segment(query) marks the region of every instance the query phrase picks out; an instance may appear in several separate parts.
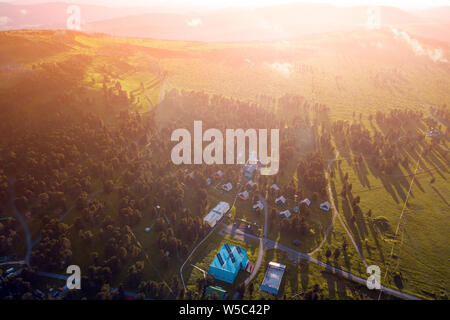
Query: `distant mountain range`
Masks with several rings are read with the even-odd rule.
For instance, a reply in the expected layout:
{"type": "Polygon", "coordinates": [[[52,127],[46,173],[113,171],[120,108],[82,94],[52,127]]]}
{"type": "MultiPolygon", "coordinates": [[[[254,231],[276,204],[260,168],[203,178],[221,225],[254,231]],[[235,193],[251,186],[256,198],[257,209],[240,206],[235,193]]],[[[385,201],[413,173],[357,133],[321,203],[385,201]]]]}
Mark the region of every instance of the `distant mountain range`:
{"type": "MultiPolygon", "coordinates": [[[[7,29],[33,28],[53,29],[60,28],[66,28],[66,23],[68,16],[67,9],[70,4],[66,3],[50,3],[38,4],[18,5],[6,3],[0,3],[0,28],[4,30],[7,29]]],[[[83,5],[79,5],[81,12],[81,18],[84,23],[88,23],[93,21],[104,20],[144,13],[158,11],[158,8],[141,8],[137,7],[131,8],[114,8],[102,6],[90,5],[83,5]]]]}
{"type": "MultiPolygon", "coordinates": [[[[298,3],[252,9],[244,8],[236,8],[212,10],[193,10],[188,13],[174,12],[163,7],[147,7],[115,8],[83,4],[79,5],[81,9],[82,31],[95,32],[127,37],[144,37],[174,40],[223,41],[285,40],[297,38],[308,34],[324,32],[347,31],[365,27],[368,19],[367,14],[368,7],[363,6],[347,7],[336,7],[331,5],[298,3]]],[[[450,7],[410,11],[384,6],[380,8],[381,27],[394,27],[421,36],[448,42],[450,41],[450,7]]],[[[68,3],[27,4],[21,5],[0,3],[0,29],[55,29],[66,28],[66,22],[69,15],[66,11],[68,3]]]]}

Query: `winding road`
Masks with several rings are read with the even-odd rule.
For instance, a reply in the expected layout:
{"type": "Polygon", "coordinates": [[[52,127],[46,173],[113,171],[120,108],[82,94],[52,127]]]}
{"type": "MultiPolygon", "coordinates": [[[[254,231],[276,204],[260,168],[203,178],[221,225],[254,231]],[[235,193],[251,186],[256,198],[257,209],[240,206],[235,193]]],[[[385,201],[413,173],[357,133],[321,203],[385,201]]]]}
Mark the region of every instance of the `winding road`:
{"type": "MultiPolygon", "coordinates": [[[[331,207],[333,211],[333,215],[338,217],[347,234],[348,235],[356,250],[363,262],[366,268],[367,268],[368,264],[363,256],[361,251],[355,241],[352,234],[348,228],[342,217],[342,216],[337,209],[335,205],[334,197],[331,188],[331,181],[330,181],[328,172],[333,162],[336,161],[339,155],[339,151],[336,151],[335,159],[331,160],[325,173],[327,181],[328,181],[327,188],[328,190],[331,207]]],[[[334,217],[333,220],[334,222],[334,217]]]]}
{"type": "Polygon", "coordinates": [[[21,265],[26,264],[26,261],[25,260],[22,260],[18,261],[12,261],[4,262],[0,263],[0,266],[7,265],[21,265]]]}
{"type": "Polygon", "coordinates": [[[330,160],[328,164],[327,169],[325,172],[325,176],[328,182],[327,188],[332,209],[333,214],[331,223],[328,227],[322,240],[319,245],[315,249],[308,253],[308,255],[312,256],[314,254],[319,251],[327,239],[329,234],[334,226],[335,220],[338,213],[334,203],[334,199],[331,188],[331,184],[329,179],[329,175],[328,173],[331,167],[331,164],[336,161],[339,155],[339,152],[336,152],[335,157],[334,159],[330,160]]]}
{"type": "Polygon", "coordinates": [[[268,227],[267,229],[268,215],[268,208],[267,199],[261,195],[259,195],[259,199],[263,202],[265,213],[265,219],[263,231],[263,237],[259,238],[259,251],[257,259],[254,267],[251,274],[249,276],[245,281],[245,286],[249,285],[250,281],[251,282],[258,272],[260,268],[262,261],[264,253],[265,247],[265,242],[267,235],[268,227]]]}

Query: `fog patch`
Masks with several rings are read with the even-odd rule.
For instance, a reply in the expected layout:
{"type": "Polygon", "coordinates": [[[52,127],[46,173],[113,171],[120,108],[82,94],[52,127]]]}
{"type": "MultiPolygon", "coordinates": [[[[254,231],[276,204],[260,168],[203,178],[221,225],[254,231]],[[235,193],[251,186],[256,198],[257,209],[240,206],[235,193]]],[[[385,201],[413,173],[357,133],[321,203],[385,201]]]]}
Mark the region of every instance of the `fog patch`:
{"type": "Polygon", "coordinates": [[[278,72],[287,77],[291,76],[290,75],[293,71],[293,65],[289,63],[285,62],[281,63],[277,61],[272,63],[265,62],[264,65],[265,65],[278,72]]]}
{"type": "Polygon", "coordinates": [[[202,25],[202,20],[200,19],[190,19],[192,20],[187,20],[186,23],[189,27],[197,27],[201,25],[202,25]]]}
{"type": "Polygon", "coordinates": [[[249,64],[249,65],[254,66],[254,62],[250,59],[249,58],[245,58],[244,61],[249,64]]]}
{"type": "Polygon", "coordinates": [[[0,27],[4,27],[8,25],[9,24],[13,21],[12,19],[6,16],[0,16],[0,27]]]}
{"type": "Polygon", "coordinates": [[[405,41],[411,48],[415,55],[420,56],[427,56],[434,62],[441,62],[446,63],[449,61],[444,57],[442,48],[425,48],[417,39],[411,38],[409,34],[403,31],[400,31],[392,27],[392,31],[395,37],[395,39],[405,41]]]}

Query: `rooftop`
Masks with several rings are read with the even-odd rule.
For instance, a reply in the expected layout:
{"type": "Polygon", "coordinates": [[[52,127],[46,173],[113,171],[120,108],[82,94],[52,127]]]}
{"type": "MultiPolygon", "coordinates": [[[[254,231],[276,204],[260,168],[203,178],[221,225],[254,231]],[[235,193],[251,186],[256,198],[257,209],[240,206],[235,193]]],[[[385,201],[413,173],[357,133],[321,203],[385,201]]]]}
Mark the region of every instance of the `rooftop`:
{"type": "Polygon", "coordinates": [[[278,292],[284,272],[286,268],[286,266],[275,262],[269,262],[268,268],[265,275],[263,282],[261,286],[261,290],[266,291],[270,293],[278,293],[278,292]]]}
{"type": "Polygon", "coordinates": [[[240,269],[240,265],[246,256],[248,250],[226,243],[225,242],[213,260],[210,266],[229,271],[236,272],[240,269]]]}
{"type": "Polygon", "coordinates": [[[229,203],[221,201],[202,219],[212,226],[225,214],[227,213],[230,207],[229,203]]]}

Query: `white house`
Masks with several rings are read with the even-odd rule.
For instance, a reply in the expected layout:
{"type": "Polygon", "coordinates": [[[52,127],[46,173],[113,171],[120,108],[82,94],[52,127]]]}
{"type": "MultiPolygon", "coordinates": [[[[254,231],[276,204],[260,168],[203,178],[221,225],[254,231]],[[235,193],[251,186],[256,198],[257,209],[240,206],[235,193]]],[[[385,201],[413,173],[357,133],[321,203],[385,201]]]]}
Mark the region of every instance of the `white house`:
{"type": "Polygon", "coordinates": [[[223,185],[222,188],[224,190],[228,192],[228,191],[232,190],[232,185],[229,181],[229,183],[223,185]]]}
{"type": "Polygon", "coordinates": [[[238,193],[238,197],[243,200],[247,200],[249,199],[249,195],[248,191],[245,190],[245,191],[238,193]]]}
{"type": "Polygon", "coordinates": [[[331,207],[330,203],[327,201],[324,202],[320,204],[320,209],[324,210],[325,211],[329,211],[331,207]]]}
{"type": "Polygon", "coordinates": [[[281,189],[275,184],[273,184],[274,185],[271,185],[270,189],[272,190],[270,191],[277,192],[281,189]]]}
{"type": "Polygon", "coordinates": [[[256,204],[253,205],[253,210],[258,211],[258,210],[261,211],[264,209],[264,206],[262,202],[258,200],[256,203],[256,204]]]}
{"type": "Polygon", "coordinates": [[[220,170],[218,170],[214,175],[215,178],[217,179],[221,179],[223,176],[223,172],[220,170]]]}
{"type": "Polygon", "coordinates": [[[11,267],[5,271],[5,274],[8,275],[15,271],[15,268],[13,267],[11,267]]]}
{"type": "Polygon", "coordinates": [[[229,203],[225,202],[220,202],[204,217],[203,221],[210,225],[212,227],[214,227],[217,222],[227,213],[230,208],[230,207],[229,203]]]}
{"type": "Polygon", "coordinates": [[[311,201],[307,198],[303,199],[300,203],[300,204],[304,203],[309,207],[311,203],[311,201]]]}
{"type": "Polygon", "coordinates": [[[284,205],[286,202],[286,198],[283,196],[281,196],[275,199],[275,204],[282,205],[284,205]]]}
{"type": "Polygon", "coordinates": [[[292,215],[291,214],[289,210],[284,210],[286,211],[281,211],[279,214],[280,217],[284,218],[288,218],[292,215]]]}
{"type": "Polygon", "coordinates": [[[257,183],[252,181],[253,180],[249,180],[247,183],[248,186],[252,187],[257,185],[257,183]]]}

